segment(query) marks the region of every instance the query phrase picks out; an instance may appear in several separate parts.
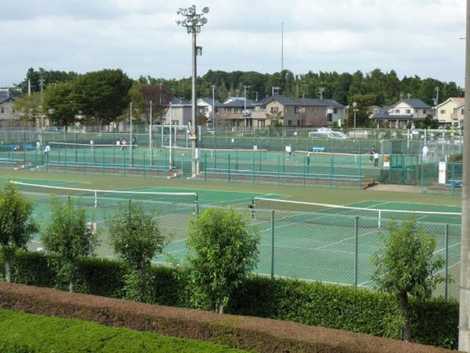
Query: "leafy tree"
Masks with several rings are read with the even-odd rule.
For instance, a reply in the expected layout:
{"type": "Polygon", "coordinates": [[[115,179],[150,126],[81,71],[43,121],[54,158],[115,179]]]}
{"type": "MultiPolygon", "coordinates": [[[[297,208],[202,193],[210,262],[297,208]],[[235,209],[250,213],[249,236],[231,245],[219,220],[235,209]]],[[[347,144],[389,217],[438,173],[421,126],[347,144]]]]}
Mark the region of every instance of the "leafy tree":
{"type": "Polygon", "coordinates": [[[257,263],[259,236],[257,232],[249,228],[242,216],[233,210],[215,209],[208,209],[190,223],[189,236],[187,242],[189,250],[189,261],[191,268],[191,282],[194,288],[192,300],[196,306],[207,308],[222,314],[224,309],[234,292],[257,263]]]}
{"type": "Polygon", "coordinates": [[[63,82],[48,87],[45,92],[44,105],[50,119],[56,126],[69,126],[75,122],[75,118],[78,113],[77,103],[74,98],[74,87],[73,82],[63,82]]]}
{"type": "Polygon", "coordinates": [[[368,127],[371,122],[369,118],[370,112],[368,108],[376,104],[377,100],[377,96],[370,94],[364,95],[356,95],[351,98],[349,113],[348,119],[348,123],[349,127],[354,127],[354,112],[353,103],[355,102],[357,105],[356,110],[357,108],[356,115],[356,127],[368,127]]]}
{"type": "Polygon", "coordinates": [[[436,244],[434,239],[418,226],[415,219],[411,219],[400,224],[393,222],[388,226],[388,233],[384,240],[384,246],[373,256],[372,261],[376,268],[372,278],[378,288],[395,296],[399,304],[404,322],[404,340],[411,340],[411,320],[412,314],[409,302],[411,297],[421,301],[431,298],[432,290],[443,280],[438,274],[444,263],[443,259],[434,256],[436,244]]]}
{"type": "Polygon", "coordinates": [[[153,214],[145,212],[143,206],[130,202],[127,206],[122,206],[114,216],[108,221],[111,237],[112,244],[115,251],[125,263],[127,268],[127,272],[125,278],[125,295],[128,299],[145,302],[152,301],[152,288],[149,286],[151,273],[150,269],[152,260],[157,254],[161,253],[163,248],[165,239],[161,234],[158,224],[153,214]]]}
{"type": "Polygon", "coordinates": [[[92,121],[99,125],[108,124],[114,121],[128,107],[129,101],[128,93],[133,82],[120,70],[100,70],[102,71],[91,72],[78,77],[74,84],[74,100],[78,109],[92,121]]]}
{"type": "Polygon", "coordinates": [[[0,195],[0,248],[4,261],[5,280],[11,283],[11,266],[15,258],[16,251],[19,249],[26,249],[26,246],[32,235],[38,229],[31,216],[33,208],[31,203],[18,193],[13,185],[8,184],[0,195]]]}
{"type": "Polygon", "coordinates": [[[40,68],[37,70],[33,68],[29,68],[26,74],[25,78],[18,86],[25,95],[28,90],[28,79],[31,83],[31,92],[40,92],[40,80],[43,79],[44,81],[44,88],[52,84],[69,81],[74,79],[79,75],[74,72],[69,72],[53,70],[45,70],[44,68],[40,68]]]}
{"type": "Polygon", "coordinates": [[[14,106],[15,110],[21,113],[22,120],[29,122],[35,123],[40,117],[43,111],[41,104],[41,97],[40,93],[32,93],[31,96],[26,95],[15,99],[14,106]]]}
{"type": "Polygon", "coordinates": [[[69,292],[73,292],[75,283],[77,278],[78,262],[80,258],[92,255],[97,242],[96,236],[92,231],[87,222],[85,209],[77,208],[69,197],[67,202],[63,203],[58,200],[52,200],[52,216],[49,224],[45,229],[42,235],[42,241],[47,252],[53,255],[51,262],[57,269],[59,282],[63,282],[67,283],[69,292]]]}

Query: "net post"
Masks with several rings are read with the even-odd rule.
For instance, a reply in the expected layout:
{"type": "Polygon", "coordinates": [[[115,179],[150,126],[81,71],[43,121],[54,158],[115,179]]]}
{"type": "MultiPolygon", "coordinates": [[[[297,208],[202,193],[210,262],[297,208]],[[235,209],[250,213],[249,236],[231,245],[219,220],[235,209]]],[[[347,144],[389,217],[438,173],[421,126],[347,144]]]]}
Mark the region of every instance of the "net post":
{"type": "Polygon", "coordinates": [[[449,224],[446,224],[445,227],[445,278],[445,291],[444,296],[446,303],[448,300],[448,295],[449,275],[449,224]]]}
{"type": "Polygon", "coordinates": [[[275,251],[274,252],[275,246],[275,210],[272,210],[271,219],[271,279],[274,279],[274,271],[275,271],[274,267],[274,263],[275,251]]]}
{"type": "Polygon", "coordinates": [[[98,206],[98,194],[96,190],[94,192],[94,208],[96,209],[98,206]]]}
{"type": "Polygon", "coordinates": [[[378,212],[378,229],[380,230],[382,227],[382,210],[379,209],[378,212]]]}
{"type": "Polygon", "coordinates": [[[359,216],[356,216],[354,220],[354,234],[355,240],[354,261],[354,287],[357,288],[358,284],[358,261],[359,241],[359,216]]]}
{"type": "Polygon", "coordinates": [[[252,219],[256,219],[256,200],[254,196],[251,201],[251,204],[249,205],[251,212],[251,217],[252,219]]]}

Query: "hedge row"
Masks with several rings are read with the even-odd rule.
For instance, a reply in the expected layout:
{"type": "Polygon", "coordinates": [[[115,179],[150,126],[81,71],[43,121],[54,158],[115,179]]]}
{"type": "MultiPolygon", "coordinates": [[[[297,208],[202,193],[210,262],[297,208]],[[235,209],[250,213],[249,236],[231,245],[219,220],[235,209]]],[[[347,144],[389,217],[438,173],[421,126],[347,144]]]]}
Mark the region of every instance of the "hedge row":
{"type": "Polygon", "coordinates": [[[179,353],[248,353],[248,352],[210,343],[162,336],[147,332],[139,332],[121,328],[113,328],[86,321],[74,320],[34,315],[12,311],[0,310],[0,353],[48,353],[52,352],[69,353],[179,353]]]}
{"type": "MultiPolygon", "coordinates": [[[[345,330],[398,339],[401,337],[401,320],[396,302],[391,296],[364,289],[358,289],[318,283],[309,283],[291,280],[271,280],[266,278],[252,277],[245,282],[227,308],[227,313],[292,321],[304,324],[345,330]]],[[[456,348],[458,336],[458,304],[454,302],[446,302],[440,299],[436,299],[424,304],[413,304],[415,314],[413,332],[413,338],[416,342],[449,348],[456,348]]],[[[78,287],[81,292],[116,298],[122,297],[124,267],[121,263],[108,260],[87,258],[82,260],[80,267],[80,283],[78,287]]],[[[190,308],[190,291],[185,270],[160,267],[153,267],[153,304],[190,308]]],[[[20,283],[50,287],[54,286],[54,275],[45,256],[38,253],[20,253],[14,268],[14,279],[20,283]]]]}
{"type": "MultiPolygon", "coordinates": [[[[451,353],[445,349],[408,343],[344,331],[308,326],[286,321],[277,321],[259,318],[228,315],[219,315],[214,313],[170,307],[159,306],[81,294],[72,294],[51,289],[3,283],[0,287],[0,306],[7,309],[14,309],[36,314],[93,321],[111,326],[154,332],[161,335],[209,341],[236,348],[262,353],[394,353],[451,353]]],[[[87,352],[94,352],[94,344],[100,341],[92,334],[88,335],[71,324],[55,324],[66,334],[61,338],[66,341],[67,337],[76,336],[75,348],[89,344],[87,352]]],[[[47,326],[39,323],[28,327],[20,326],[20,335],[28,337],[26,342],[48,340],[47,326]]],[[[0,324],[0,331],[10,338],[19,334],[6,324],[0,324]]],[[[61,335],[49,339],[56,343],[60,341],[61,335]]],[[[111,341],[116,337],[112,334],[106,337],[111,341]]],[[[133,340],[129,335],[124,344],[133,340]]]]}

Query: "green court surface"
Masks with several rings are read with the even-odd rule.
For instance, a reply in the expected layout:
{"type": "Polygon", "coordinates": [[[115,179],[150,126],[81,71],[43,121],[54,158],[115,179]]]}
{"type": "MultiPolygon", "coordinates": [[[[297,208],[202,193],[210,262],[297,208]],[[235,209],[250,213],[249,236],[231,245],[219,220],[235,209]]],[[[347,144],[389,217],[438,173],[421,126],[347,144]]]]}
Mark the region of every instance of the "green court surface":
{"type": "MultiPolygon", "coordinates": [[[[260,150],[247,150],[201,149],[199,155],[200,169],[203,177],[228,179],[237,178],[250,178],[254,181],[258,179],[284,177],[291,180],[306,180],[334,181],[354,183],[360,183],[363,178],[377,178],[380,174],[381,160],[378,166],[374,166],[368,154],[322,153],[294,152],[290,154],[285,152],[260,150]]],[[[0,163],[15,163],[26,168],[48,169],[53,168],[67,168],[79,171],[88,169],[126,173],[130,171],[138,171],[143,173],[168,172],[170,164],[170,158],[173,167],[185,175],[191,172],[191,149],[178,147],[172,149],[155,147],[151,149],[147,147],[125,148],[109,145],[95,146],[66,144],[64,145],[52,145],[51,151],[46,154],[41,150],[0,150],[0,163]]]]}
{"type": "MultiPolygon", "coordinates": [[[[373,271],[370,259],[382,245],[383,237],[386,233],[386,225],[393,220],[398,221],[408,219],[410,213],[384,215],[382,228],[378,229],[376,216],[353,211],[335,210],[296,211],[292,210],[276,210],[274,214],[274,234],[272,227],[272,209],[257,209],[252,224],[259,230],[261,237],[260,258],[256,273],[268,275],[273,271],[275,276],[296,278],[352,285],[356,283],[361,286],[371,286],[370,278],[373,271]],[[355,226],[356,217],[358,217],[358,234],[356,239],[355,226]],[[355,269],[357,260],[357,275],[355,269]]],[[[424,214],[415,216],[419,225],[436,240],[437,247],[436,255],[444,256],[446,252],[446,228],[448,236],[448,265],[450,270],[459,265],[460,251],[460,217],[443,215],[439,217],[424,214]]],[[[431,212],[437,210],[438,206],[406,203],[368,201],[349,205],[355,207],[379,207],[389,210],[403,209],[416,211],[425,208],[431,212]]],[[[169,245],[166,250],[172,261],[182,262],[187,252],[184,240],[169,245]]],[[[446,212],[459,212],[457,207],[447,207],[446,212]]],[[[165,255],[159,259],[165,260],[165,255]]]]}
{"type": "MultiPolygon", "coordinates": [[[[115,190],[115,193],[98,193],[96,199],[93,192],[72,192],[20,186],[19,190],[34,201],[34,215],[42,227],[48,222],[51,197],[58,197],[65,201],[68,196],[87,209],[90,219],[95,220],[102,243],[98,251],[99,256],[114,257],[106,232],[106,221],[120,205],[126,205],[130,199],[134,202],[141,202],[145,208],[156,212],[163,233],[170,241],[156,261],[167,263],[184,263],[187,252],[185,241],[189,222],[195,216],[196,208],[192,192],[197,193],[200,212],[209,207],[231,207],[242,213],[250,224],[258,230],[261,237],[259,262],[255,272],[269,276],[273,268],[275,276],[314,280],[352,285],[371,286],[370,277],[373,269],[369,259],[381,246],[386,227],[391,220],[399,221],[409,218],[413,211],[429,212],[417,214],[416,219],[423,228],[436,239],[437,246],[436,255],[448,255],[448,269],[455,276],[458,270],[460,251],[460,217],[441,212],[459,212],[459,198],[445,195],[438,198],[434,195],[407,193],[362,191],[355,188],[336,189],[285,185],[256,185],[241,183],[203,182],[196,180],[169,180],[152,177],[125,176],[66,173],[4,169],[0,168],[0,185],[6,184],[9,180],[67,188],[115,190]],[[270,199],[284,199],[352,206],[360,209],[336,209],[309,205],[279,205],[257,201],[254,214],[248,206],[254,197],[270,199]],[[272,226],[272,213],[274,209],[274,233],[272,226]],[[149,195],[153,193],[169,193],[169,195],[149,195]],[[356,238],[355,223],[357,219],[358,223],[356,238]],[[398,213],[390,210],[403,210],[398,213]]],[[[38,235],[30,247],[36,249],[41,246],[38,235]]]]}

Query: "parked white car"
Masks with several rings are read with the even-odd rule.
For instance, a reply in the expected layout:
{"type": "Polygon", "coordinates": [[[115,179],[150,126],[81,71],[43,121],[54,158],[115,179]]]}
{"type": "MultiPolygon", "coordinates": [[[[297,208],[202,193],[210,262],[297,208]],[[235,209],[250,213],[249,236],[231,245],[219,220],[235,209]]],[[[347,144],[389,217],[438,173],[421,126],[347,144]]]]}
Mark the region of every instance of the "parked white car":
{"type": "Polygon", "coordinates": [[[348,136],[341,132],[337,131],[333,131],[332,129],[326,128],[320,128],[313,131],[309,132],[309,137],[314,138],[318,138],[318,139],[322,138],[343,140],[348,138],[348,136]]]}

